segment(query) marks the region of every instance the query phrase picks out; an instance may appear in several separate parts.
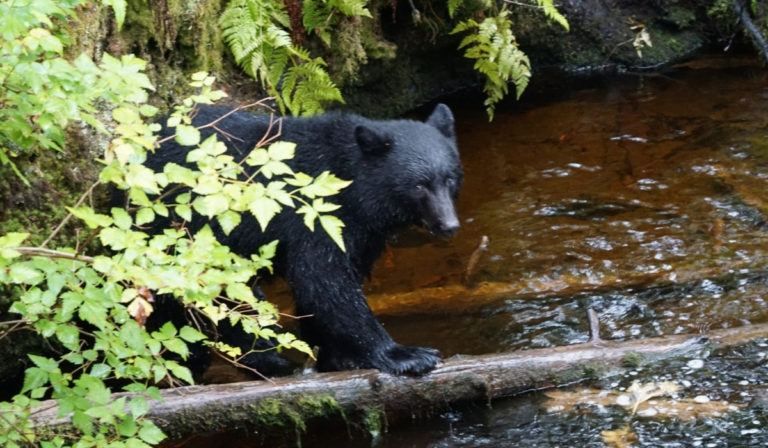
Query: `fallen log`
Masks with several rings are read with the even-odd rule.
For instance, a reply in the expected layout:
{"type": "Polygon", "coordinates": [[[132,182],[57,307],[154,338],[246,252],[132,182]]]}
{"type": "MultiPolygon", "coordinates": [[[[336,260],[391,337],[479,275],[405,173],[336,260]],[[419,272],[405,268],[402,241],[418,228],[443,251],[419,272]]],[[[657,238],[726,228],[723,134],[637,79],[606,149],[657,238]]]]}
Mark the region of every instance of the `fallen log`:
{"type": "MultiPolygon", "coordinates": [[[[245,428],[258,431],[281,426],[298,431],[303,430],[308,419],[341,417],[347,421],[362,422],[367,430],[375,432],[385,419],[400,415],[412,416],[428,414],[458,402],[477,401],[483,402],[610,375],[624,367],[684,356],[697,356],[701,350],[742,344],[760,337],[768,337],[768,323],[743,327],[715,330],[705,335],[676,335],[620,342],[604,341],[595,338],[596,342],[557,347],[478,356],[456,356],[447,360],[431,373],[419,378],[398,377],[371,370],[319,373],[261,381],[214,385],[192,386],[163,390],[161,401],[152,402],[149,416],[172,438],[181,438],[188,435],[245,428]]],[[[58,417],[55,402],[46,402],[32,414],[37,425],[58,431],[66,431],[68,419],[58,417]]]]}

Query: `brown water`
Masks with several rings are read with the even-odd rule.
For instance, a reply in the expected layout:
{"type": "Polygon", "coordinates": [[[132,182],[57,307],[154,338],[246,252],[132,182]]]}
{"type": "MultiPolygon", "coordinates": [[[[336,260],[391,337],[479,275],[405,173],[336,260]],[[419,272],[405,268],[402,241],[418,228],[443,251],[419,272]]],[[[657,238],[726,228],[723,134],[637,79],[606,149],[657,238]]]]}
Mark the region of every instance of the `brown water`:
{"type": "MultiPolygon", "coordinates": [[[[543,95],[527,102],[510,104],[497,111],[495,122],[489,123],[480,108],[460,102],[454,104],[466,179],[459,205],[464,227],[453,241],[434,241],[415,231],[399,237],[378,265],[367,290],[372,306],[399,342],[436,346],[445,354],[482,353],[584,342],[587,338],[586,308],[598,311],[605,339],[624,339],[676,333],[697,333],[703,328],[719,328],[768,321],[768,257],[768,73],[746,61],[708,61],[681,66],[662,74],[621,76],[569,86],[549,99],[543,95]],[[488,248],[468,274],[466,264],[484,234],[491,240],[488,248]]],[[[599,434],[620,417],[614,412],[574,415],[543,413],[537,396],[496,403],[491,411],[483,407],[454,410],[428,421],[393,429],[375,444],[388,447],[557,446],[579,440],[587,446],[603,446],[599,434]]],[[[710,423],[646,423],[635,428],[642,446],[748,446],[768,440],[763,413],[751,411],[710,423]],[[722,428],[746,428],[758,421],[760,430],[737,437],[722,428]],[[688,435],[669,439],[674,432],[688,435]]],[[[747,402],[750,394],[735,384],[761,384],[768,380],[763,343],[747,352],[717,354],[698,375],[673,364],[635,377],[657,378],[683,375],[696,388],[747,402]]],[[[304,446],[372,446],[366,437],[352,441],[342,432],[304,441],[304,446]]],[[[259,446],[255,439],[236,434],[202,439],[189,446],[259,446]]]]}
{"type": "Polygon", "coordinates": [[[768,238],[768,75],[758,67],[740,66],[695,71],[684,67],[661,75],[631,75],[603,80],[556,99],[499,111],[493,123],[488,123],[480,110],[458,109],[457,116],[466,181],[459,206],[465,225],[453,242],[431,242],[425,238],[410,247],[397,247],[378,268],[369,290],[372,306],[383,316],[390,330],[409,342],[436,345],[447,354],[474,353],[578,342],[586,339],[585,306],[596,307],[612,339],[698,331],[702,327],[716,328],[766,321],[764,272],[768,238]],[[467,262],[483,234],[490,238],[489,250],[479,260],[468,289],[460,284],[467,262]]]}

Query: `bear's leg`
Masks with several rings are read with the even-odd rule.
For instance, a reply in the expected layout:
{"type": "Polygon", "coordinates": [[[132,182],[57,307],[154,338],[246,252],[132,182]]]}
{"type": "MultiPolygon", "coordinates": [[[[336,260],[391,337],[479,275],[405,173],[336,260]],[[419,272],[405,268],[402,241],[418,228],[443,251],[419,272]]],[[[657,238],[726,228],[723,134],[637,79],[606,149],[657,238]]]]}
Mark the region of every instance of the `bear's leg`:
{"type": "Polygon", "coordinates": [[[439,352],[433,348],[403,346],[395,342],[373,315],[362,292],[361,287],[347,257],[337,250],[327,251],[317,258],[307,257],[307,253],[321,253],[314,251],[292,254],[292,261],[286,276],[293,289],[298,315],[309,316],[300,320],[302,338],[312,345],[320,346],[318,365],[319,371],[374,368],[393,374],[421,375],[433,369],[440,360],[439,352]]]}

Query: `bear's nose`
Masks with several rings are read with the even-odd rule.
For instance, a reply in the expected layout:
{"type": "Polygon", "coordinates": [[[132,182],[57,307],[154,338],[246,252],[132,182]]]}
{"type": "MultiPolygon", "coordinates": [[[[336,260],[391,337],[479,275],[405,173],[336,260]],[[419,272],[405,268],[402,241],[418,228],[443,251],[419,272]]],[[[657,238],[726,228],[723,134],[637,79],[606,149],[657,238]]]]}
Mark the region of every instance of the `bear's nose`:
{"type": "Polygon", "coordinates": [[[456,234],[460,227],[458,220],[455,220],[447,222],[441,223],[439,231],[442,236],[451,237],[456,234]]]}

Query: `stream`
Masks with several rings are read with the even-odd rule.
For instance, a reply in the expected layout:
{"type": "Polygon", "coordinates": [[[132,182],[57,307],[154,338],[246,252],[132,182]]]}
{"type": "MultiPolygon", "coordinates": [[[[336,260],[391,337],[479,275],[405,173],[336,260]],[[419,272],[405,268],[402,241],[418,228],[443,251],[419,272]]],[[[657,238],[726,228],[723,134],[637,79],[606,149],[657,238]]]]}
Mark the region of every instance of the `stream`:
{"type": "MultiPolygon", "coordinates": [[[[466,178],[458,205],[463,226],[453,241],[434,240],[416,230],[400,235],[379,262],[366,289],[372,307],[398,343],[435,346],[447,357],[457,354],[478,354],[580,343],[588,340],[587,307],[598,312],[602,338],[619,340],[688,333],[768,322],[768,73],[753,62],[739,59],[707,59],[679,65],[658,74],[630,74],[569,82],[556,92],[502,105],[490,124],[476,99],[457,99],[453,102],[466,178]],[[490,243],[473,269],[467,270],[467,262],[484,235],[490,243]]],[[[732,447],[768,445],[768,341],[755,341],[748,345],[644,367],[630,368],[614,377],[557,391],[542,391],[492,403],[465,405],[425,418],[398,422],[373,440],[353,431],[352,439],[343,427],[302,436],[302,447],[565,447],[577,443],[584,447],[732,447]],[[635,384],[669,385],[674,390],[648,401],[634,413],[621,403],[635,384]]],[[[241,433],[193,437],[183,447],[262,447],[259,437],[241,433]]],[[[264,447],[296,446],[296,440],[270,440],[264,447]]],[[[287,294],[279,285],[274,294],[287,294]]]]}

